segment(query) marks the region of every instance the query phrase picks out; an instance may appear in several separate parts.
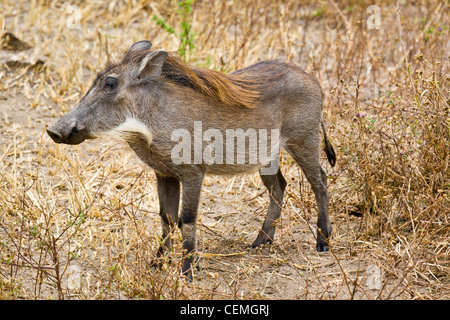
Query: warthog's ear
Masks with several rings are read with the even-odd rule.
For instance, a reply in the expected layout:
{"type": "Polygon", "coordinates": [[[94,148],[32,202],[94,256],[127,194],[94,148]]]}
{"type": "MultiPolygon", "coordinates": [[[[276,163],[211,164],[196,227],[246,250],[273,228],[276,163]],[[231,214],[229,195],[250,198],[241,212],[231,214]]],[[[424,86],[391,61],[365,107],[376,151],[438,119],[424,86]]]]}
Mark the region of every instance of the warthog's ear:
{"type": "Polygon", "coordinates": [[[127,51],[124,56],[123,61],[129,60],[132,56],[139,52],[147,50],[150,50],[152,46],[152,44],[150,41],[146,40],[140,40],[142,41],[135,42],[127,51]]]}
{"type": "Polygon", "coordinates": [[[138,78],[147,78],[147,77],[151,78],[160,75],[165,61],[168,55],[167,51],[161,50],[157,50],[159,51],[154,51],[150,52],[143,57],[140,61],[136,61],[135,70],[133,71],[133,75],[138,78]]]}

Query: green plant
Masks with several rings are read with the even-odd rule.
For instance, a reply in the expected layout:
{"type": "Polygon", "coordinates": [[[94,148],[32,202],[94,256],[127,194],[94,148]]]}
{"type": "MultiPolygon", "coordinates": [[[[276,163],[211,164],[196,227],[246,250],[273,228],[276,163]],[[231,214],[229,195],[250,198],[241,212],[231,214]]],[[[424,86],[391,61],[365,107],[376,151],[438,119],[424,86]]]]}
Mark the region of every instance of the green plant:
{"type": "Polygon", "coordinates": [[[179,1],[179,11],[182,17],[181,26],[181,31],[179,35],[181,40],[181,45],[178,51],[182,57],[186,57],[186,51],[189,51],[195,47],[194,42],[194,35],[192,31],[192,27],[191,23],[192,21],[191,16],[193,11],[192,6],[194,0],[179,1]]]}
{"type": "Polygon", "coordinates": [[[192,17],[193,7],[192,7],[194,0],[188,0],[184,1],[180,1],[176,4],[178,5],[177,14],[181,17],[180,26],[180,30],[177,32],[174,27],[170,26],[165,19],[157,15],[153,15],[153,19],[156,23],[160,27],[167,32],[178,36],[180,40],[180,44],[178,50],[178,52],[182,58],[186,59],[186,56],[189,51],[189,54],[194,47],[195,49],[195,36],[192,30],[192,17]]]}

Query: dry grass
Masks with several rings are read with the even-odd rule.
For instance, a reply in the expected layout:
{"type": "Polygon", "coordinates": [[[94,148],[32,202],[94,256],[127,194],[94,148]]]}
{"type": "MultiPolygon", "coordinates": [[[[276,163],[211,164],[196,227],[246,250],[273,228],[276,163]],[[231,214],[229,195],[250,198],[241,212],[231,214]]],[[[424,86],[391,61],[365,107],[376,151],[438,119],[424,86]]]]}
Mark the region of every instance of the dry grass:
{"type": "Polygon", "coordinates": [[[421,1],[409,6],[408,1],[379,1],[381,22],[378,29],[367,28],[369,1],[356,1],[352,4],[329,1],[206,1],[180,6],[177,1],[101,1],[83,2],[23,1],[19,0],[0,3],[0,80],[0,299],[115,299],[119,298],[170,299],[450,299],[449,106],[449,23],[447,2],[421,1]],[[148,264],[158,248],[160,229],[154,174],[142,165],[126,146],[112,141],[91,141],[75,147],[56,145],[44,134],[46,124],[54,122],[77,102],[88,89],[94,75],[108,59],[118,59],[134,41],[145,38],[153,41],[154,47],[179,52],[192,64],[227,72],[264,59],[278,58],[296,63],[318,77],[325,94],[325,118],[339,160],[336,168],[325,167],[329,174],[330,208],[334,231],[330,253],[318,254],[314,249],[316,205],[310,187],[291,158],[282,154],[282,169],[289,183],[275,244],[250,252],[244,248],[257,234],[268,206],[268,197],[257,174],[231,178],[207,177],[203,191],[199,227],[199,253],[202,269],[189,284],[180,277],[180,247],[170,254],[171,261],[161,271],[149,269],[148,264]],[[6,33],[11,33],[28,45],[15,46],[6,33]],[[379,273],[379,283],[374,283],[373,271],[379,273]]]}

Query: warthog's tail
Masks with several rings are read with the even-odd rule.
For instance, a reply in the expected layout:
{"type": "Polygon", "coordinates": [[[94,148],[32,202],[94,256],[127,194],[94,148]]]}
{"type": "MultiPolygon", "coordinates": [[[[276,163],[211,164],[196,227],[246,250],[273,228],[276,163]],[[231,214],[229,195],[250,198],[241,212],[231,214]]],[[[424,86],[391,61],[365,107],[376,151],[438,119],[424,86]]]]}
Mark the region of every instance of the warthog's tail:
{"type": "Polygon", "coordinates": [[[321,126],[323,131],[324,139],[324,143],[325,145],[324,150],[327,156],[327,158],[332,167],[334,167],[336,163],[336,157],[335,152],[330,142],[328,141],[323,121],[321,121],[321,126]]]}

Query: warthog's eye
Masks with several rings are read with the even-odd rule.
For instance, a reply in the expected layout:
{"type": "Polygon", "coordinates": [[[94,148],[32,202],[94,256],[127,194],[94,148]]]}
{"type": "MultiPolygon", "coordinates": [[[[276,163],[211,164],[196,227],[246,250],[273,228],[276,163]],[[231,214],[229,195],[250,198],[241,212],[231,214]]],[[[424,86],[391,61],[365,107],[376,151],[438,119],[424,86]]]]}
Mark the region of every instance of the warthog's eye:
{"type": "Polygon", "coordinates": [[[112,77],[107,77],[105,80],[105,88],[109,89],[107,90],[112,90],[116,89],[118,82],[118,80],[116,78],[112,77]]]}

